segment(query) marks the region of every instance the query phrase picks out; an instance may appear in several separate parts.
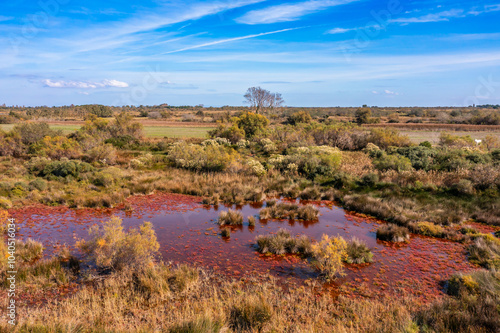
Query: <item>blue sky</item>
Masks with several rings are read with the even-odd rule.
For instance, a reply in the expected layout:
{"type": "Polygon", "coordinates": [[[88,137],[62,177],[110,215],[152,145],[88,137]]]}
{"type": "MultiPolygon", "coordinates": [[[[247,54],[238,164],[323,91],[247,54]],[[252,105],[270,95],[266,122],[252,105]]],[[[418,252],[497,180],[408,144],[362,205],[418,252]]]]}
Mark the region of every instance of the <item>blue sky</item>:
{"type": "Polygon", "coordinates": [[[0,104],[15,105],[60,105],[97,103],[109,105],[151,105],[155,104],[220,106],[225,105],[243,105],[243,95],[248,87],[257,86],[282,94],[288,106],[358,106],[363,104],[385,106],[461,106],[473,104],[500,104],[500,1],[426,1],[311,0],[289,1],[234,0],[203,1],[151,0],[142,1],[116,0],[100,1],[92,0],[13,0],[0,2],[0,104]]]}

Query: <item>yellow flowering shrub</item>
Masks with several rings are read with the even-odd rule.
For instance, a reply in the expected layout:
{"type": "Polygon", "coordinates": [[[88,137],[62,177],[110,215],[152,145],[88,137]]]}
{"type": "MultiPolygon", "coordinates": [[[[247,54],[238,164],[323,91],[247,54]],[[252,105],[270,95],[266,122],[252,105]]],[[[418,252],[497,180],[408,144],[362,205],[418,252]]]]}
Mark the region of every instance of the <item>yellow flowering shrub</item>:
{"type": "Polygon", "coordinates": [[[332,279],[339,275],[343,275],[343,263],[347,258],[347,242],[340,236],[331,238],[327,235],[324,234],[319,242],[312,245],[312,257],[313,259],[312,264],[317,269],[328,279],[332,279]]]}
{"type": "Polygon", "coordinates": [[[77,243],[77,246],[95,262],[98,267],[105,268],[111,268],[116,270],[120,270],[126,267],[140,267],[147,266],[153,263],[154,255],[159,250],[159,244],[157,241],[156,235],[150,222],[145,222],[137,229],[132,229],[127,232],[123,228],[121,218],[114,216],[108,221],[103,221],[102,226],[94,226],[89,229],[90,240],[86,241],[82,240],[77,243]]]}

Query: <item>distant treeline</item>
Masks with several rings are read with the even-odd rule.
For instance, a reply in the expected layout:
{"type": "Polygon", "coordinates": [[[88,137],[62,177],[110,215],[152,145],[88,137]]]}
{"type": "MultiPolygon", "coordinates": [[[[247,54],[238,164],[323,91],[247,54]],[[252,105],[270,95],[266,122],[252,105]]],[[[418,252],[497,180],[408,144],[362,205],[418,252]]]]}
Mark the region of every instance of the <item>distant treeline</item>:
{"type": "MultiPolygon", "coordinates": [[[[151,106],[128,106],[116,107],[93,104],[94,105],[75,105],[56,107],[48,107],[0,106],[0,123],[14,123],[24,120],[66,120],[70,119],[81,120],[92,114],[104,118],[113,116],[123,112],[139,117],[145,117],[153,119],[168,119],[175,116],[182,117],[182,121],[210,121],[215,122],[222,119],[229,119],[232,115],[252,110],[250,107],[240,106],[206,107],[202,105],[190,106],[173,106],[166,104],[151,106]]],[[[426,122],[461,124],[490,125],[500,125],[500,115],[498,111],[499,105],[481,105],[473,107],[381,107],[373,106],[369,107],[373,119],[385,117],[391,122],[411,122],[415,123],[426,122]]],[[[312,117],[317,119],[333,117],[343,117],[354,118],[359,107],[282,107],[269,116],[273,119],[286,119],[298,112],[307,112],[312,117]]],[[[364,104],[362,108],[369,108],[364,104]]]]}

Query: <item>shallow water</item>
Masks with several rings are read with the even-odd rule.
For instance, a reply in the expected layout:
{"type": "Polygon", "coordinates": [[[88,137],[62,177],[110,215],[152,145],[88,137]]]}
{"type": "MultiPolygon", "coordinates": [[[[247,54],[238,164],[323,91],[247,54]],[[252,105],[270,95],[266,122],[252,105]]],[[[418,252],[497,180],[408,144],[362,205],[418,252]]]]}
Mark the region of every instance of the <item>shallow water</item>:
{"type": "Polygon", "coordinates": [[[346,275],[330,286],[338,292],[340,286],[343,294],[374,296],[402,289],[425,300],[431,299],[442,294],[442,283],[457,271],[468,271],[476,268],[467,261],[465,247],[461,244],[413,235],[409,244],[397,245],[376,240],[375,232],[381,221],[346,212],[332,202],[313,202],[320,210],[319,221],[306,222],[289,220],[257,220],[255,228],[248,225],[247,217],[251,215],[257,216],[262,204],[239,206],[203,206],[196,197],[167,194],[157,194],[148,196],[132,197],[128,201],[132,207],[131,212],[118,209],[97,210],[91,209],[71,210],[64,207],[28,207],[10,212],[20,227],[20,236],[41,241],[47,247],[46,254],[50,253],[63,244],[74,245],[76,239],[85,238],[89,227],[114,215],[121,216],[125,227],[134,227],[147,220],[153,223],[160,245],[161,259],[178,263],[194,263],[234,277],[240,277],[250,274],[270,274],[280,278],[284,282],[294,282],[301,283],[310,278],[316,278],[317,274],[306,261],[296,256],[266,256],[258,253],[254,247],[256,235],[273,233],[282,228],[287,228],[294,234],[305,234],[318,241],[324,233],[333,236],[340,235],[347,239],[354,236],[365,241],[374,254],[374,263],[364,265],[346,265],[346,275]],[[229,240],[221,238],[220,229],[216,222],[219,212],[230,208],[241,210],[245,221],[242,227],[233,227],[229,240]]]}

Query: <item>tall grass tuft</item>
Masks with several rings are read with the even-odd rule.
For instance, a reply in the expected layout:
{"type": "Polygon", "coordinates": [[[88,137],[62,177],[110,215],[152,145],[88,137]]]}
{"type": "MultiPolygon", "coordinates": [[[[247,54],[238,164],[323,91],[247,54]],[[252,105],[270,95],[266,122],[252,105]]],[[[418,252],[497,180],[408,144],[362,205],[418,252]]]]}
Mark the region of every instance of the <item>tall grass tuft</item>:
{"type": "Polygon", "coordinates": [[[360,264],[367,263],[371,263],[373,260],[373,254],[364,241],[360,240],[354,237],[348,242],[346,252],[347,250],[347,257],[346,262],[349,263],[360,264]]]}
{"type": "Polygon", "coordinates": [[[273,313],[272,307],[263,296],[254,296],[241,301],[239,304],[235,304],[230,311],[229,318],[229,326],[236,332],[246,332],[248,331],[253,332],[255,331],[260,332],[266,323],[271,320],[273,313]]]}
{"type": "Polygon", "coordinates": [[[256,218],[253,216],[248,216],[249,227],[250,226],[255,226],[256,222],[256,218]]]}
{"type": "Polygon", "coordinates": [[[30,238],[26,242],[18,241],[16,245],[16,256],[23,262],[29,263],[34,260],[41,258],[44,250],[42,243],[34,240],[30,238]]]}
{"type": "Polygon", "coordinates": [[[281,203],[274,205],[261,209],[259,213],[261,219],[284,219],[286,218],[303,220],[308,221],[317,219],[319,214],[319,210],[314,206],[310,205],[300,206],[296,204],[290,203],[281,203]]]}
{"type": "Polygon", "coordinates": [[[490,233],[486,235],[482,235],[476,238],[472,244],[468,246],[469,260],[474,263],[489,269],[500,269],[500,240],[492,235],[490,233]]]}
{"type": "Polygon", "coordinates": [[[268,253],[280,255],[287,254],[300,254],[309,255],[311,252],[311,240],[305,235],[293,237],[288,230],[284,229],[280,229],[276,234],[272,235],[260,235],[256,237],[256,241],[259,252],[264,253],[268,253]]]}
{"type": "Polygon", "coordinates": [[[384,241],[397,242],[405,242],[409,241],[410,235],[409,237],[409,232],[408,228],[395,225],[396,224],[387,224],[378,228],[376,234],[377,238],[384,241]]]}
{"type": "Polygon", "coordinates": [[[242,225],[243,223],[243,216],[241,212],[230,209],[227,211],[221,211],[219,215],[218,222],[218,224],[222,226],[227,225],[242,225]]]}
{"type": "Polygon", "coordinates": [[[221,235],[222,237],[226,238],[230,238],[231,234],[231,232],[229,228],[224,228],[223,230],[222,228],[221,235]]]}

